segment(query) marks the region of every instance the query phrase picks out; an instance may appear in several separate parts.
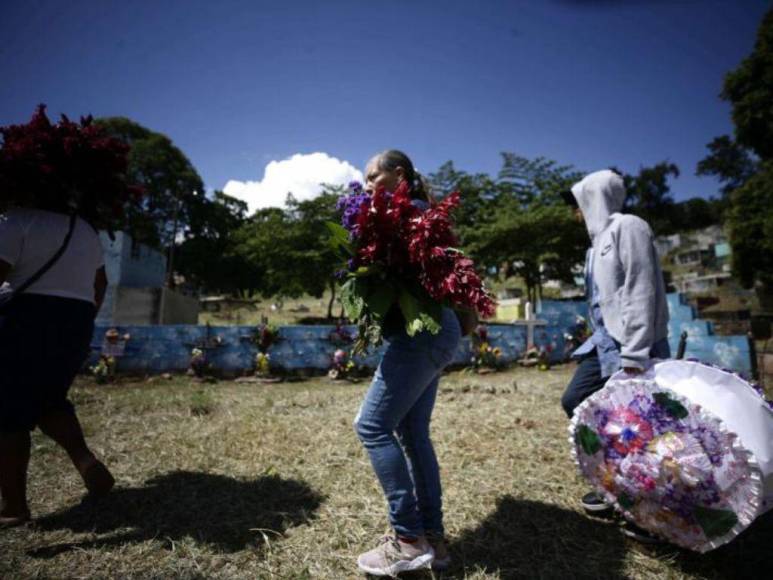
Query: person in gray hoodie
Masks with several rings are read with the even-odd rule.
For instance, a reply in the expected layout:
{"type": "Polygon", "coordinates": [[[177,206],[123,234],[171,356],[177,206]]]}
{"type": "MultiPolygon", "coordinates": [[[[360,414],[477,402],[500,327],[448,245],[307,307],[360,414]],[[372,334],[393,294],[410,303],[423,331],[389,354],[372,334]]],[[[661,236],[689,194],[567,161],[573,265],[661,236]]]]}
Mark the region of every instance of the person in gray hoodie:
{"type": "MultiPolygon", "coordinates": [[[[571,355],[579,361],[578,367],[561,400],[562,407],[570,418],[577,406],[589,396],[603,387],[610,376],[621,368],[632,376],[642,372],[651,358],[670,358],[670,351],[667,339],[669,318],[663,277],[654,245],[652,230],[646,222],[637,216],[620,213],[627,196],[622,177],[613,170],[603,170],[589,174],[562,196],[574,208],[578,219],[583,219],[591,239],[591,246],[586,253],[585,274],[590,324],[593,334],[571,355]]],[[[592,493],[585,495],[582,503],[586,510],[597,513],[611,509],[599,495],[592,493]]]]}

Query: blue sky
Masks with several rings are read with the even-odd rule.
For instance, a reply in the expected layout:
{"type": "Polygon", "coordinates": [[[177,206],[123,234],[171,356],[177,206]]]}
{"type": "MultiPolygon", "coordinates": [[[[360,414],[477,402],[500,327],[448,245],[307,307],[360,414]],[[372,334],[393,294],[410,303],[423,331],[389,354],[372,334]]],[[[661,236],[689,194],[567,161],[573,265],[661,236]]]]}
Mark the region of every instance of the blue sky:
{"type": "Polygon", "coordinates": [[[4,0],[0,9],[0,124],[27,121],[36,103],[47,102],[51,114],[123,115],[170,136],[195,164],[208,188],[222,188],[230,181],[241,185],[244,195],[268,196],[266,166],[274,160],[274,186],[282,188],[286,177],[305,172],[304,179],[314,181],[315,167],[327,179],[349,169],[326,155],[360,168],[372,153],[392,146],[407,151],[421,171],[430,172],[451,158],[461,170],[496,173],[503,150],[531,157],[541,155],[590,171],[613,164],[627,171],[666,159],[678,164],[683,175],[672,184],[676,199],[716,194],[717,183],[693,174],[712,137],[732,131],[729,106],[718,99],[724,75],[752,49],[758,24],[771,3],[757,0],[543,0],[410,2],[314,1],[64,1],[4,0]],[[316,152],[327,154],[321,158],[303,157],[316,152]],[[296,155],[294,162],[276,163],[296,155]]]}

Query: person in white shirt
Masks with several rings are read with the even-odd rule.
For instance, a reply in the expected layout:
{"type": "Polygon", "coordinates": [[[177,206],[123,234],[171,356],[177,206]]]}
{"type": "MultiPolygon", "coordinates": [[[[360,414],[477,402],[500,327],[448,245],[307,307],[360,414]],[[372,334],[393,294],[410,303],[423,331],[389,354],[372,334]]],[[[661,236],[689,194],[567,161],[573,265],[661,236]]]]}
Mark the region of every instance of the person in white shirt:
{"type": "Polygon", "coordinates": [[[0,451],[0,493],[2,497],[0,527],[19,525],[31,519],[26,497],[27,467],[30,455],[30,433],[36,426],[65,449],[91,494],[106,494],[114,485],[113,477],[87,446],[75,411],[67,396],[74,377],[87,358],[94,327],[94,319],[103,299],[107,283],[100,240],[94,228],[80,216],[71,221],[68,208],[53,196],[48,207],[13,208],[0,216],[0,284],[13,291],[11,299],[0,307],[0,451]],[[65,250],[53,265],[21,292],[14,291],[23,287],[62,247],[72,222],[74,226],[65,250]]]}

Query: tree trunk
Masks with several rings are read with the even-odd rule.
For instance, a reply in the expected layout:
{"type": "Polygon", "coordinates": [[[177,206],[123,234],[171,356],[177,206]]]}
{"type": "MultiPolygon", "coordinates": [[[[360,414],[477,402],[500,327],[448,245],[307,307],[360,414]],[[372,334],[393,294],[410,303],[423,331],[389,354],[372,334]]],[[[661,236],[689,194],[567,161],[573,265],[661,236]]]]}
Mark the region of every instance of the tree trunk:
{"type": "Polygon", "coordinates": [[[331,297],[328,305],[327,316],[328,319],[332,319],[333,315],[332,310],[333,312],[333,307],[335,302],[336,294],[336,284],[335,279],[331,278],[329,283],[331,291],[331,297]]]}

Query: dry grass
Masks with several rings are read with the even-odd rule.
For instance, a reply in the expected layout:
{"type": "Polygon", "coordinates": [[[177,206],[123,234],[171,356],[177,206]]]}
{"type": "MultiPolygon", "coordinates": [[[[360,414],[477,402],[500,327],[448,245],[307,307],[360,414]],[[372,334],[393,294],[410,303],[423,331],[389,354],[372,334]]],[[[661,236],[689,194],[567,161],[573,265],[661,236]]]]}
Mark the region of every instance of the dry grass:
{"type": "MultiPolygon", "coordinates": [[[[74,398],[91,443],[113,470],[120,484],[111,496],[97,504],[83,503],[80,482],[60,451],[36,433],[30,475],[30,503],[37,521],[30,527],[0,531],[0,578],[357,578],[355,556],[370,546],[386,527],[385,506],[368,461],[350,426],[367,384],[334,384],[324,380],[268,385],[236,383],[194,384],[182,378],[99,387],[83,381],[74,390],[74,398]]],[[[454,372],[445,378],[435,415],[434,437],[443,472],[447,524],[455,565],[445,578],[572,578],[577,577],[688,578],[759,577],[773,562],[773,522],[767,517],[730,545],[702,557],[667,547],[646,549],[624,540],[613,525],[584,517],[576,501],[586,490],[571,464],[559,398],[572,369],[564,368],[544,373],[522,370],[481,377],[454,372]]]]}
{"type": "MultiPolygon", "coordinates": [[[[225,325],[257,325],[266,317],[271,323],[278,325],[286,325],[299,324],[304,319],[309,317],[322,318],[326,317],[328,304],[330,296],[329,292],[325,292],[323,296],[319,298],[307,296],[295,299],[287,299],[267,298],[261,299],[252,306],[232,307],[225,308],[217,312],[199,312],[198,324],[225,325]],[[272,304],[282,302],[282,309],[272,310],[272,304]]],[[[340,303],[336,303],[333,312],[334,316],[339,316],[341,308],[340,303]]]]}

